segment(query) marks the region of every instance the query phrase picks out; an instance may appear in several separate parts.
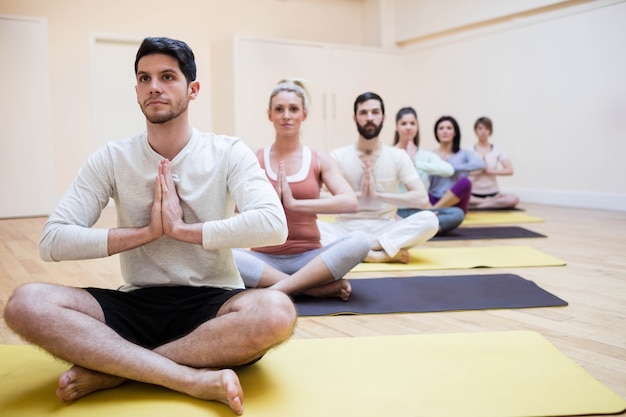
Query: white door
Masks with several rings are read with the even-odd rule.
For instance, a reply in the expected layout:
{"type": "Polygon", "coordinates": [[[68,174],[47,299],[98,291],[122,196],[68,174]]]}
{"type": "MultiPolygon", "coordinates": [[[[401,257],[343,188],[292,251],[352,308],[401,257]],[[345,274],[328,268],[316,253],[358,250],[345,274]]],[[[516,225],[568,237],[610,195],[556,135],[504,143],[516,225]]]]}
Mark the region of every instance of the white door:
{"type": "Polygon", "coordinates": [[[91,75],[93,98],[92,106],[93,112],[93,141],[94,150],[103,145],[108,141],[121,139],[132,136],[145,130],[145,120],[137,103],[135,89],[134,60],[142,39],[122,39],[109,36],[97,36],[93,39],[91,51],[91,75]]]}
{"type": "Polygon", "coordinates": [[[307,120],[302,124],[302,141],[316,150],[326,150],[326,125],[325,121],[327,80],[328,74],[328,51],[324,45],[310,44],[295,44],[271,41],[239,39],[236,44],[235,71],[235,105],[236,135],[240,137],[254,149],[266,146],[272,143],[275,137],[274,129],[267,116],[269,98],[272,88],[281,80],[287,78],[301,78],[310,95],[311,106],[307,120]]]}
{"type": "Polygon", "coordinates": [[[50,214],[55,204],[54,191],[55,187],[54,162],[51,130],[47,26],[45,20],[12,16],[0,16],[0,56],[2,56],[0,87],[3,97],[0,101],[0,183],[0,218],[37,216],[50,214]]]}
{"type": "Polygon", "coordinates": [[[406,96],[406,89],[402,87],[411,81],[406,75],[403,58],[400,54],[393,51],[375,50],[366,48],[338,47],[332,47],[330,55],[331,69],[331,95],[329,109],[329,139],[332,149],[357,142],[358,133],[353,118],[354,112],[353,107],[355,99],[362,93],[370,91],[380,95],[385,105],[386,119],[380,137],[386,144],[391,144],[395,130],[395,114],[400,107],[411,104],[411,98],[406,96]]]}

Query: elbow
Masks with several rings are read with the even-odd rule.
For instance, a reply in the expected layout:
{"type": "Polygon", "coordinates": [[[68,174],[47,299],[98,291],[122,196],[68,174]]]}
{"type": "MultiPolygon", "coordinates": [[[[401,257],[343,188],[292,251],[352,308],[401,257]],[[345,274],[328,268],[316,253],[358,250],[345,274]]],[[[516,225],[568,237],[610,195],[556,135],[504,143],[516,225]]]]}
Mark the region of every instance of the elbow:
{"type": "Polygon", "coordinates": [[[426,196],[422,198],[420,198],[419,204],[419,208],[422,209],[428,209],[430,206],[430,202],[428,197],[426,196]]]}
{"type": "Polygon", "coordinates": [[[288,225],[284,209],[277,198],[277,204],[271,204],[263,209],[261,217],[263,218],[262,227],[263,232],[262,237],[263,242],[257,242],[264,246],[283,244],[286,240],[288,235],[288,225]]]}
{"type": "Polygon", "coordinates": [[[288,227],[286,218],[283,211],[282,215],[278,216],[277,221],[272,223],[274,224],[273,231],[273,238],[277,242],[274,244],[283,244],[287,240],[288,234],[288,227]]]}
{"type": "Polygon", "coordinates": [[[413,197],[411,201],[408,206],[408,207],[422,210],[427,209],[430,207],[430,203],[429,199],[427,195],[421,195],[413,197]]]}
{"type": "Polygon", "coordinates": [[[351,204],[346,207],[346,212],[349,213],[356,213],[358,210],[358,203],[355,202],[354,204],[351,204]]]}
{"type": "Polygon", "coordinates": [[[256,235],[256,239],[252,239],[249,243],[251,247],[262,246],[270,246],[279,245],[285,243],[287,239],[288,235],[288,229],[286,223],[276,222],[272,222],[271,226],[265,229],[264,233],[256,235]]]}
{"type": "Polygon", "coordinates": [[[288,228],[286,224],[285,225],[285,226],[281,228],[280,229],[278,234],[277,235],[278,241],[279,239],[279,244],[284,244],[282,243],[286,242],[288,235],[288,228]]]}
{"type": "Polygon", "coordinates": [[[39,247],[39,255],[42,260],[46,262],[50,262],[54,261],[54,260],[51,255],[49,248],[48,248],[41,245],[39,247]]]}
{"type": "Polygon", "coordinates": [[[333,196],[332,205],[324,206],[323,210],[316,213],[317,214],[324,213],[328,213],[330,209],[334,213],[354,213],[358,211],[358,200],[356,194],[352,192],[344,194],[337,194],[333,196]]]}
{"type": "Polygon", "coordinates": [[[346,199],[346,201],[344,205],[345,208],[345,212],[350,213],[354,213],[358,211],[358,201],[356,197],[356,195],[355,195],[350,198],[346,199]]]}
{"type": "Polygon", "coordinates": [[[39,255],[42,260],[46,262],[52,262],[56,261],[52,255],[52,241],[51,234],[44,231],[40,239],[38,248],[39,250],[39,255]]]}

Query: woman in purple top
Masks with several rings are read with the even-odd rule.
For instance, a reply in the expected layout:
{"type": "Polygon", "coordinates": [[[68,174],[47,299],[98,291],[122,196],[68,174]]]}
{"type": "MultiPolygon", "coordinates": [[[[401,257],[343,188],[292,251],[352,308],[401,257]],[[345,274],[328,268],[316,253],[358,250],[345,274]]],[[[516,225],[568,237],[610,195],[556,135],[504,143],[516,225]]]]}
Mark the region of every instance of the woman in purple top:
{"type": "Polygon", "coordinates": [[[436,121],[434,129],[435,137],[440,146],[434,151],[445,161],[451,164],[456,172],[450,177],[430,176],[431,184],[429,190],[430,201],[434,208],[457,206],[467,213],[469,206],[472,184],[468,177],[470,172],[484,168],[484,162],[477,154],[470,150],[460,148],[461,133],[457,122],[452,116],[442,116],[436,121]]]}

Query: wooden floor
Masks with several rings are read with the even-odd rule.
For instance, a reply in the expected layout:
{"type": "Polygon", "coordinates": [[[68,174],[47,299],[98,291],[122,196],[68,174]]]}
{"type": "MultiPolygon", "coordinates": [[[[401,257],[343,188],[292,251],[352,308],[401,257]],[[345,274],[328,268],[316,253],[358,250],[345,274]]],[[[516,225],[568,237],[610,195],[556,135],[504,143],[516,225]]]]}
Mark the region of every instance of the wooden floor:
{"type": "MultiPolygon", "coordinates": [[[[616,212],[555,207],[525,204],[526,213],[544,219],[542,223],[529,223],[522,226],[548,236],[544,238],[523,239],[428,242],[425,246],[529,245],[568,262],[566,267],[555,267],[430,271],[426,275],[444,275],[514,273],[532,281],[568,302],[568,307],[452,312],[300,318],[294,338],[351,337],[381,335],[519,330],[536,330],[549,340],[564,354],[583,367],[594,377],[626,399],[626,212],[616,212]]],[[[0,310],[4,312],[4,306],[13,289],[20,284],[32,281],[42,281],[81,286],[91,285],[113,288],[121,284],[117,257],[96,260],[54,263],[43,263],[38,256],[37,245],[44,218],[0,220],[0,310]]],[[[0,321],[0,344],[19,344],[23,342],[0,321]]],[[[112,225],[114,213],[108,209],[99,223],[104,226],[112,225]]],[[[355,279],[382,275],[372,272],[349,275],[355,279]]],[[[383,273],[387,276],[416,275],[413,273],[383,273]]]]}

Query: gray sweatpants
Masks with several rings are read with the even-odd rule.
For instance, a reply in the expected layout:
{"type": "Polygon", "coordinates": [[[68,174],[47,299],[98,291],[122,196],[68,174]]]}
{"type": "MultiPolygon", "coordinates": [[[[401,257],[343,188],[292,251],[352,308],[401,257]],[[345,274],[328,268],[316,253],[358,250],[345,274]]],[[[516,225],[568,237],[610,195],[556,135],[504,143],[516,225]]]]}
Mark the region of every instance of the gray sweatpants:
{"type": "Polygon", "coordinates": [[[336,280],[340,279],[344,276],[356,265],[364,260],[370,249],[372,242],[371,237],[362,231],[356,231],[345,235],[327,246],[299,254],[287,255],[273,255],[242,249],[235,249],[233,252],[237,267],[247,288],[256,288],[259,282],[266,264],[286,274],[290,275],[296,272],[319,255],[336,280]]]}

